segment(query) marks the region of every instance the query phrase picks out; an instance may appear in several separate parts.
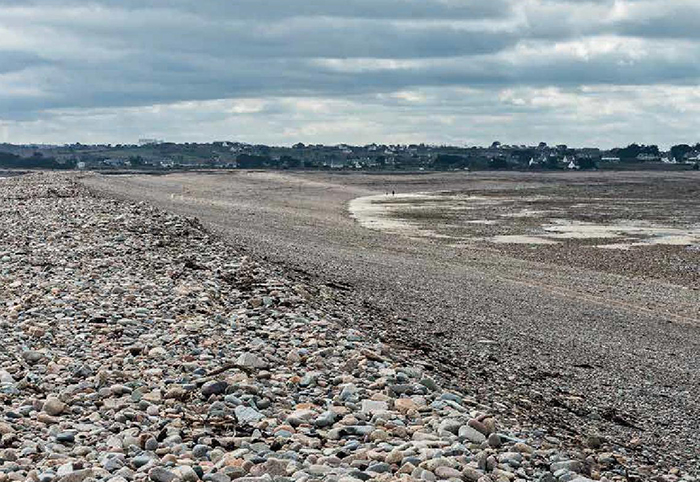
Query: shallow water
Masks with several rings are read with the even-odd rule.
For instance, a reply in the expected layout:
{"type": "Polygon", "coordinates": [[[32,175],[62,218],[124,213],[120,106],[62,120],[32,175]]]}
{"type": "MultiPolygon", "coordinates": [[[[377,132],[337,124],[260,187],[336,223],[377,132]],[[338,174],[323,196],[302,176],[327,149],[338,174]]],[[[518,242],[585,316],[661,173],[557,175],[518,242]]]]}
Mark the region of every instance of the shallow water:
{"type": "MultiPolygon", "coordinates": [[[[518,197],[490,197],[441,192],[367,196],[355,199],[348,204],[351,215],[364,227],[412,236],[448,238],[458,241],[484,241],[499,244],[515,244],[548,245],[579,241],[586,241],[588,246],[610,249],[626,249],[657,245],[682,246],[700,246],[700,225],[673,227],[644,220],[614,219],[606,223],[587,222],[567,217],[567,209],[559,207],[540,209],[518,205],[534,201],[543,202],[551,199],[543,196],[518,197]],[[449,236],[439,233],[440,214],[453,213],[468,213],[478,209],[485,210],[479,219],[461,219],[455,224],[450,224],[449,228],[462,228],[458,234],[451,232],[449,236]],[[497,233],[485,237],[476,232],[479,226],[493,226],[497,233]],[[431,219],[429,215],[432,210],[436,216],[431,219]],[[421,213],[419,218],[410,216],[421,213]],[[526,220],[527,225],[517,223],[526,220]]],[[[573,202],[570,207],[576,211],[585,205],[573,202]]],[[[618,205],[616,209],[626,211],[625,205],[618,205]]],[[[589,210],[595,205],[585,204],[589,210]]]]}

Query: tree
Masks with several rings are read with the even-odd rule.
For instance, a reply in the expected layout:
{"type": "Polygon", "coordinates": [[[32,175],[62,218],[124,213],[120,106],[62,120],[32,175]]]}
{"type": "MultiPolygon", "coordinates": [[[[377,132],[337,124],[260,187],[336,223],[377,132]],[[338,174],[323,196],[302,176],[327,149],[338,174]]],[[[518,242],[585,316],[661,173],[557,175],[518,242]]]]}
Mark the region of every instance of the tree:
{"type": "Polygon", "coordinates": [[[552,170],[561,169],[561,167],[559,163],[561,159],[557,156],[555,155],[551,155],[546,158],[542,164],[542,168],[545,169],[552,170]]]}
{"type": "Polygon", "coordinates": [[[144,163],[144,159],[139,155],[135,155],[137,156],[132,156],[128,157],[128,160],[132,166],[142,166],[144,163]]]}
{"type": "Polygon", "coordinates": [[[261,168],[266,167],[270,162],[270,158],[266,156],[262,156],[247,154],[244,153],[237,156],[237,162],[240,168],[248,169],[261,168]]]}
{"type": "Polygon", "coordinates": [[[4,152],[0,152],[0,166],[7,167],[15,167],[19,164],[21,159],[18,155],[10,153],[4,152]]]}
{"type": "Polygon", "coordinates": [[[613,152],[616,152],[617,154],[623,162],[627,161],[627,162],[635,160],[640,153],[642,153],[642,147],[634,142],[625,148],[621,148],[613,149],[613,152]]]}
{"type": "Polygon", "coordinates": [[[537,152],[531,149],[522,149],[513,151],[512,155],[516,158],[518,163],[522,165],[528,165],[529,161],[537,156],[537,152]]]}
{"type": "Polygon", "coordinates": [[[642,151],[643,153],[650,154],[657,156],[661,155],[660,154],[660,151],[657,145],[650,145],[646,146],[643,146],[642,151]]]}
{"type": "Polygon", "coordinates": [[[634,143],[626,147],[613,149],[612,152],[618,156],[624,162],[635,162],[640,154],[648,154],[656,157],[660,156],[660,151],[657,145],[641,145],[634,143]]]}
{"type": "Polygon", "coordinates": [[[53,157],[44,157],[43,153],[37,152],[30,157],[24,158],[14,154],[4,152],[0,152],[0,166],[10,168],[34,168],[57,169],[68,169],[72,168],[76,165],[69,161],[62,163],[57,162],[53,157]]]}
{"type": "Polygon", "coordinates": [[[501,157],[497,157],[489,160],[489,168],[494,169],[508,169],[508,164],[506,159],[501,157]]]}
{"type": "Polygon", "coordinates": [[[577,163],[580,169],[584,170],[589,169],[596,169],[597,167],[595,160],[591,158],[581,158],[577,160],[577,163]]]}
{"type": "Polygon", "coordinates": [[[678,145],[674,145],[671,149],[671,153],[672,157],[679,161],[682,161],[686,154],[693,151],[693,148],[687,144],[680,144],[678,145]]]}
{"type": "Polygon", "coordinates": [[[302,163],[300,159],[288,155],[284,155],[280,157],[280,163],[282,168],[286,168],[295,169],[301,167],[302,163]]]}
{"type": "Polygon", "coordinates": [[[468,167],[469,163],[468,159],[464,157],[456,155],[448,154],[438,154],[434,161],[434,167],[437,169],[454,169],[459,168],[468,167]]]}

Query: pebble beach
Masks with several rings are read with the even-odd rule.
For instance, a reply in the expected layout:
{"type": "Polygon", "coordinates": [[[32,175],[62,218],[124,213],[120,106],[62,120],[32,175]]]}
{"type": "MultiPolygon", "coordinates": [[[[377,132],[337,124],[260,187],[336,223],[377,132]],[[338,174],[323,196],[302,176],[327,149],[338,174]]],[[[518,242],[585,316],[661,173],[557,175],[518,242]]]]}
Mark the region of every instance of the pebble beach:
{"type": "Polygon", "coordinates": [[[480,399],[466,387],[457,391],[447,382],[449,374],[435,370],[429,360],[380,342],[360,330],[361,321],[337,315],[345,310],[332,287],[302,281],[276,266],[259,260],[206,230],[196,219],[171,214],[145,203],[121,200],[91,192],[72,174],[36,173],[0,180],[0,331],[4,347],[0,354],[0,481],[62,482],[131,481],[176,482],[259,482],[438,480],[485,482],[568,482],[646,480],[693,482],[697,478],[681,469],[639,463],[629,449],[591,433],[576,445],[562,443],[551,431],[495,416],[504,410],[480,399]]]}

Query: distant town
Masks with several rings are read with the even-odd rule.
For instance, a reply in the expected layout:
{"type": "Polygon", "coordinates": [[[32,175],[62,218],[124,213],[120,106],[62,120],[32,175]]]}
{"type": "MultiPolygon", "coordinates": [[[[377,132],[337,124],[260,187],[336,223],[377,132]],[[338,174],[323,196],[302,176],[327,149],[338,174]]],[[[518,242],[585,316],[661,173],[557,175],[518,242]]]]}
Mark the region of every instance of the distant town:
{"type": "Polygon", "coordinates": [[[698,169],[700,165],[700,143],[675,145],[668,151],[662,151],[655,145],[632,144],[626,147],[604,150],[596,148],[575,148],[564,145],[551,146],[543,142],[535,146],[511,145],[494,142],[489,147],[464,147],[421,144],[399,145],[372,144],[359,146],[345,144],[327,145],[298,143],[292,146],[272,146],[224,141],[205,143],[174,143],[153,139],[142,139],[136,144],[122,144],[86,145],[78,143],[62,145],[30,145],[0,144],[0,168],[30,169],[35,168],[85,170],[171,170],[216,169],[402,170],[411,171],[442,170],[573,170],[608,169],[666,169],[673,170],[698,169]]]}

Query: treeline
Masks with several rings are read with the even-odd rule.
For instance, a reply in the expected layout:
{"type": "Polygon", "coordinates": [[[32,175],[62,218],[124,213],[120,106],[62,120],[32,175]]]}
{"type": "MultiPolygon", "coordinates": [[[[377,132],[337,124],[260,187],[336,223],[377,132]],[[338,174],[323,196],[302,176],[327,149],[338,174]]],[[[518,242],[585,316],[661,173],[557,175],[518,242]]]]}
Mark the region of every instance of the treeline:
{"type": "Polygon", "coordinates": [[[312,162],[303,163],[301,159],[286,155],[281,156],[278,160],[273,158],[268,155],[261,155],[245,154],[246,153],[237,155],[236,160],[239,168],[246,169],[275,168],[295,169],[303,166],[310,167],[318,167],[312,162]]]}
{"type": "MultiPolygon", "coordinates": [[[[528,167],[536,169],[559,170],[567,168],[562,163],[562,157],[556,156],[547,156],[543,160],[539,154],[531,150],[512,151],[509,156],[490,157],[475,155],[438,154],[430,167],[439,170],[470,169],[475,170],[499,170],[528,167]],[[530,167],[530,160],[537,160],[534,165],[530,167]]],[[[575,162],[578,169],[594,169],[598,167],[599,158],[577,157],[575,162]]]]}
{"type": "Polygon", "coordinates": [[[39,169],[72,169],[76,167],[75,161],[68,161],[61,163],[50,157],[45,157],[40,153],[36,153],[30,157],[22,157],[13,153],[0,152],[0,167],[7,168],[30,169],[34,168],[39,169]]]}
{"type": "Polygon", "coordinates": [[[622,160],[632,160],[637,159],[640,155],[645,154],[653,156],[660,156],[661,154],[657,145],[641,145],[634,143],[624,148],[615,148],[611,150],[611,154],[618,156],[622,160]]]}
{"type": "Polygon", "coordinates": [[[694,147],[687,144],[683,144],[675,145],[670,150],[672,157],[679,160],[684,158],[688,154],[695,152],[700,152],[700,143],[696,143],[694,147]]]}

